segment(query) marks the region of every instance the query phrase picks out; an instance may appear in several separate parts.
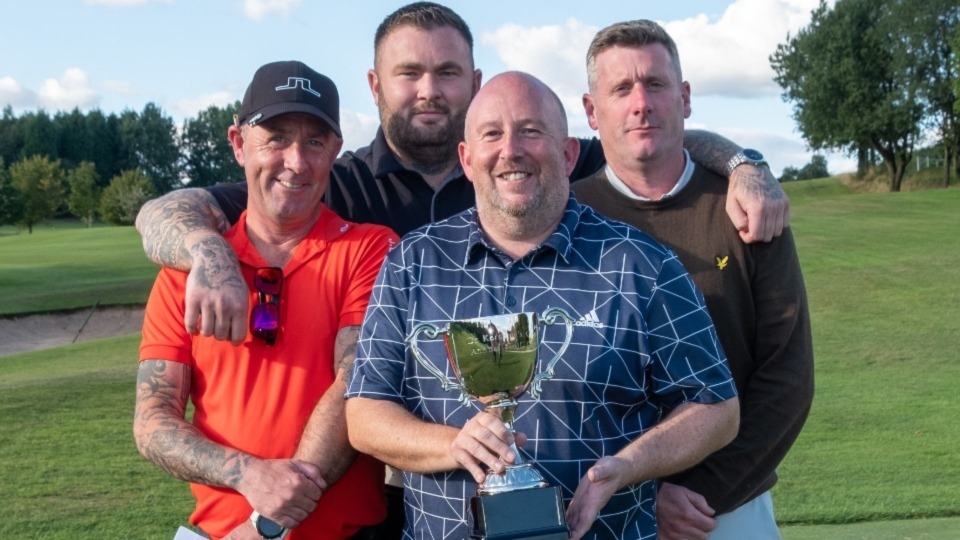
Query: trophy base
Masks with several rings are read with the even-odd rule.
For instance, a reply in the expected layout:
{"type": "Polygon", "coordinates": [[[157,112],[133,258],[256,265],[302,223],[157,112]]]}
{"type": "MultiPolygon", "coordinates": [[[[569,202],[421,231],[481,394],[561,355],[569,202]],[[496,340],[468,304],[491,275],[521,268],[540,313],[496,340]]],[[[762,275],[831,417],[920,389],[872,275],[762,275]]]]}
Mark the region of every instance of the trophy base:
{"type": "Polygon", "coordinates": [[[568,540],[569,531],[565,522],[560,487],[549,487],[526,489],[486,495],[479,495],[471,499],[471,509],[473,514],[474,526],[470,538],[492,540],[568,540]]]}

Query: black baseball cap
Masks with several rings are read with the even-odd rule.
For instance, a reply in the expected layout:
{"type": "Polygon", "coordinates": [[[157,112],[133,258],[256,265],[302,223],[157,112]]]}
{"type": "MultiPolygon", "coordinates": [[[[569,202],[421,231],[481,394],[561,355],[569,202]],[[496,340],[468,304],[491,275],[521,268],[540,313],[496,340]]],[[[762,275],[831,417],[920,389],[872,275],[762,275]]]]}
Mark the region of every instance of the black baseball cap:
{"type": "Polygon", "coordinates": [[[237,123],[245,122],[252,126],[279,115],[290,113],[306,113],[321,119],[340,137],[342,137],[339,121],[339,96],[336,86],[332,80],[299,61],[280,61],[261,66],[256,72],[246,91],[237,116],[237,123]]]}

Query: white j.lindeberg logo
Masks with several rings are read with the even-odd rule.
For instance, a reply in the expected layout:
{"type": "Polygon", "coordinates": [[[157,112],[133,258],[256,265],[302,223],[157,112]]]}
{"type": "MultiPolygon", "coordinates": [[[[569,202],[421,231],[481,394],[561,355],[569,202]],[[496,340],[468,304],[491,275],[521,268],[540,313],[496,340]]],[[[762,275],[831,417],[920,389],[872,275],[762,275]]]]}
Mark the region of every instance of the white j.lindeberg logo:
{"type": "Polygon", "coordinates": [[[288,83],[284,86],[278,86],[274,89],[277,91],[284,90],[293,90],[298,88],[298,87],[320,98],[322,97],[321,92],[312,89],[311,82],[309,79],[297,77],[288,77],[288,83]]]}

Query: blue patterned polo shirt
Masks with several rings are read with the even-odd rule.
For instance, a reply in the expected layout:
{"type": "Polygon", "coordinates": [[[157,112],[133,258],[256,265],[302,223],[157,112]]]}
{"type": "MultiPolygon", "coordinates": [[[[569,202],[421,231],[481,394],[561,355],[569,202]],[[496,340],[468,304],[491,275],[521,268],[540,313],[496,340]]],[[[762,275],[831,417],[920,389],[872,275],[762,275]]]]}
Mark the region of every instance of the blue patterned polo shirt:
{"type": "MultiPolygon", "coordinates": [[[[563,308],[574,320],[571,343],[555,365],[555,376],[543,382],[539,400],[526,393],[519,400],[514,427],[529,438],[520,451],[524,459],[531,461],[551,485],[562,487],[565,505],[569,503],[582,476],[600,457],[614,454],[654,426],[675,407],[683,402],[715,403],[737,396],[723,353],[703,299],[674,253],[637,229],[603,217],[571,196],[558,229],[540,246],[516,261],[486,242],[473,209],[411,232],[388,254],[375,285],[362,328],[354,371],[346,396],[396,401],[421,419],[460,428],[483,407],[477,401],[463,407],[458,392],[443,391],[440,381],[419,363],[405,341],[416,325],[426,322],[441,326],[451,321],[522,312],[544,313],[551,308],[563,308]]],[[[478,488],[468,471],[460,469],[438,474],[405,473],[406,538],[466,539],[472,527],[469,501],[478,488]]],[[[655,511],[656,481],[646,481],[615,493],[585,538],[634,539],[656,537],[655,511]]],[[[539,374],[566,339],[567,330],[563,323],[540,327],[539,374]]],[[[443,340],[420,336],[419,347],[435,368],[454,380],[443,340]]]]}

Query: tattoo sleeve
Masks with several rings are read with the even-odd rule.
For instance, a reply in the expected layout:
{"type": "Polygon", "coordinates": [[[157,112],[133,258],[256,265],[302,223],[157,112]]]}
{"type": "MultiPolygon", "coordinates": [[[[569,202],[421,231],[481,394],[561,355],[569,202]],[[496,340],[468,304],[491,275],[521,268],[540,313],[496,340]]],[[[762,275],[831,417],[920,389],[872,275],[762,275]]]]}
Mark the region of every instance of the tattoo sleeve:
{"type": "Polygon", "coordinates": [[[686,130],[684,134],[684,145],[693,160],[701,164],[710,171],[725,177],[727,176],[726,165],[735,154],[742,149],[739,145],[715,133],[701,130],[686,130]]]}
{"type": "Polygon", "coordinates": [[[139,451],[143,456],[174,477],[185,481],[215,486],[236,488],[249,457],[244,453],[213,443],[184,418],[190,390],[190,367],[183,364],[161,360],[147,360],[140,363],[137,379],[136,406],[134,420],[134,434],[139,451]]]}
{"type": "Polygon", "coordinates": [[[349,383],[349,381],[356,356],[357,345],[360,332],[360,326],[349,326],[341,329],[337,334],[335,348],[335,354],[336,368],[340,378],[345,383],[349,383]]]}
{"type": "Polygon", "coordinates": [[[214,236],[218,237],[229,228],[229,223],[217,203],[215,198],[205,190],[197,188],[189,188],[171,192],[157,199],[149,201],[141,208],[136,221],[137,229],[141,233],[145,252],[150,260],[158,264],[182,270],[189,270],[192,265],[192,253],[198,236],[205,240],[214,236]]]}

